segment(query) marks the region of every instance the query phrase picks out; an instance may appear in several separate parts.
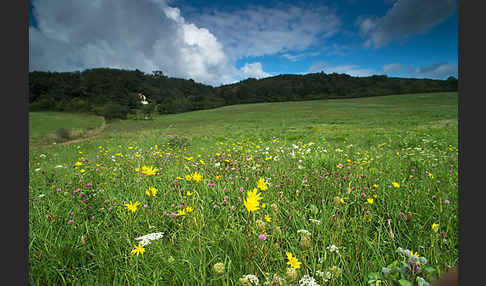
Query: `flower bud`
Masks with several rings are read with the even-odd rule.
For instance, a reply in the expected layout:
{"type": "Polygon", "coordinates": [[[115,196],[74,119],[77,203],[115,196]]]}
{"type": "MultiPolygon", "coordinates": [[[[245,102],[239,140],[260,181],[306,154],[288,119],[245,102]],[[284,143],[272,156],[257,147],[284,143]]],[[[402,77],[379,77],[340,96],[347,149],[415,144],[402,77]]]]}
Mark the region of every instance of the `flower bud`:
{"type": "Polygon", "coordinates": [[[290,267],[286,269],[286,275],[285,273],[286,279],[287,281],[292,282],[297,280],[298,278],[298,273],[296,269],[290,267]]]}
{"type": "Polygon", "coordinates": [[[223,274],[225,270],[225,266],[224,263],[220,262],[219,262],[215,264],[214,265],[213,267],[216,274],[223,274]]]}

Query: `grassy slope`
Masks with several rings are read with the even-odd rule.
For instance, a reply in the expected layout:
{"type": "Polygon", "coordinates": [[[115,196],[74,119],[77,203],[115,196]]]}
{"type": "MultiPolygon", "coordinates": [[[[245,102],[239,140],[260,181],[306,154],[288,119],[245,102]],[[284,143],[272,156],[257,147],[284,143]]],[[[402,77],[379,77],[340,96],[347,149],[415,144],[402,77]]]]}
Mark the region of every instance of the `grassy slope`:
{"type": "Polygon", "coordinates": [[[339,100],[238,105],[181,114],[158,116],[152,121],[121,121],[111,123],[104,132],[104,137],[71,145],[32,149],[30,153],[29,260],[31,282],[62,284],[64,279],[74,284],[112,283],[119,284],[196,285],[203,281],[210,285],[230,285],[244,274],[262,274],[258,269],[274,273],[286,269],[284,252],[290,250],[304,263],[301,272],[319,269],[317,259],[328,244],[344,247],[341,260],[330,256],[323,266],[337,265],[343,269],[343,276],[336,285],[363,285],[368,273],[378,271],[393,260],[397,246],[412,249],[427,257],[432,265],[443,271],[457,262],[457,154],[447,148],[457,149],[457,92],[439,94],[407,95],[339,100]],[[280,215],[264,210],[283,231],[289,215],[293,215],[278,250],[272,242],[272,230],[268,230],[268,250],[262,246],[255,250],[255,260],[247,261],[245,211],[236,197],[245,195],[238,189],[253,187],[259,176],[267,177],[282,186],[263,193],[266,204],[278,203],[280,215]],[[112,212],[94,212],[96,219],[83,221],[84,205],[71,198],[72,189],[84,187],[85,182],[93,182],[93,190],[103,189],[102,197],[115,207],[112,212]],[[233,160],[242,170],[216,170],[210,160],[219,160],[214,154],[232,149],[234,143],[247,149],[257,158],[257,151],[269,146],[271,155],[281,154],[279,163],[259,158],[260,169],[236,151],[231,151],[233,160]],[[207,162],[204,166],[196,165],[205,177],[203,185],[180,182],[186,189],[180,192],[174,177],[187,175],[185,156],[198,156],[207,162]],[[171,204],[179,205],[186,190],[194,191],[195,195],[186,200],[195,207],[196,217],[204,223],[193,224],[191,215],[175,221],[161,216],[161,211],[175,211],[171,204]],[[136,235],[162,230],[167,233],[163,242],[149,245],[144,257],[129,257],[136,235]],[[371,207],[373,218],[371,223],[363,223],[363,201],[358,192],[345,195],[348,183],[359,188],[376,184],[381,188],[365,191],[379,195],[371,207]],[[325,148],[327,152],[312,151],[300,164],[288,154],[294,143],[305,149],[301,143],[316,142],[316,148],[325,148]],[[147,178],[134,175],[133,168],[141,163],[161,167],[161,175],[147,178]],[[295,232],[303,227],[313,232],[312,248],[307,251],[299,250],[300,238],[295,232]],[[127,213],[122,204],[128,200],[148,202],[150,206],[132,215],[127,213]],[[212,205],[226,196],[238,208],[234,213],[225,208],[214,212],[212,205]],[[434,239],[429,226],[436,221],[449,236],[447,242],[434,239]],[[166,144],[173,135],[187,138],[188,148],[172,149],[166,144]],[[216,261],[225,261],[228,268],[224,278],[218,278],[211,270],[216,261]],[[143,191],[149,186],[156,186],[161,194],[149,201],[143,191]],[[164,155],[167,150],[177,157],[159,159],[153,156],[155,143],[164,155]],[[336,209],[333,205],[334,196],[345,196],[346,204],[336,209]],[[385,187],[395,180],[406,186],[394,191],[385,187]],[[390,239],[386,218],[392,218],[394,240],[390,239]],[[369,155],[371,169],[356,163],[369,155]],[[309,216],[321,220],[319,227],[308,223],[309,216]],[[72,165],[82,157],[88,160],[78,169],[72,165]],[[74,225],[67,225],[72,209],[76,212],[74,225]],[[405,222],[397,215],[401,210],[412,218],[405,222]],[[332,173],[329,179],[320,179],[321,170],[332,173]],[[78,182],[81,168],[87,168],[83,182],[78,182]],[[318,207],[318,214],[312,214],[308,208],[311,203],[318,207]],[[352,168],[350,172],[336,167],[339,162],[352,168]],[[303,177],[310,181],[312,188],[302,186],[303,177]],[[45,215],[60,216],[48,224],[45,215]],[[430,170],[437,179],[429,179],[425,172],[430,170]],[[277,200],[280,190],[288,200],[277,200]],[[415,178],[409,178],[411,168],[416,170],[415,178]],[[217,183],[214,187],[205,186],[208,180],[217,183]],[[250,177],[248,183],[235,177],[250,177]],[[446,198],[450,200],[450,207],[441,202],[446,198]],[[65,182],[74,182],[71,188],[65,186],[65,182]],[[219,182],[214,181],[217,174],[222,176],[219,182]],[[278,153],[282,145],[286,153],[278,153]],[[147,229],[147,221],[155,228],[147,229]],[[86,238],[86,246],[79,242],[86,238]],[[171,255],[176,262],[168,262],[171,255]],[[280,139],[274,144],[273,136],[280,139]]]}
{"type": "Polygon", "coordinates": [[[63,128],[70,130],[71,132],[79,134],[88,130],[91,130],[100,126],[103,121],[103,117],[87,114],[82,114],[58,112],[29,112],[29,135],[30,143],[34,145],[44,143],[51,143],[57,139],[56,132],[58,129],[63,128]]]}

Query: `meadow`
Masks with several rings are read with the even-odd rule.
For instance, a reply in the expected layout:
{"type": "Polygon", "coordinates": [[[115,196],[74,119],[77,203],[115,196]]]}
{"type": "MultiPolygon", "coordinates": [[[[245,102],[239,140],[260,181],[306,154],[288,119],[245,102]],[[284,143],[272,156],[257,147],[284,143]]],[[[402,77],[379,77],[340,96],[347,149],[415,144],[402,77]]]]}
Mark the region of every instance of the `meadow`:
{"type": "Polygon", "coordinates": [[[98,138],[65,145],[29,146],[29,277],[31,285],[425,285],[458,264],[458,123],[457,110],[458,94],[454,92],[399,95],[350,99],[237,105],[180,114],[160,115],[146,121],[125,120],[108,123],[98,138]]]}

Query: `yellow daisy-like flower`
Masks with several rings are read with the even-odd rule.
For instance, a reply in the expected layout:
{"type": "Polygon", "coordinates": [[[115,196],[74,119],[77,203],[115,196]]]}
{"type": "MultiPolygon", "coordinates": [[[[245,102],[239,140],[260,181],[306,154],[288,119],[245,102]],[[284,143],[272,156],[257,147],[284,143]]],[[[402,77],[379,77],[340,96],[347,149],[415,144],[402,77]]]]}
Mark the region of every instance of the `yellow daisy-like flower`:
{"type": "Polygon", "coordinates": [[[201,181],[203,177],[200,173],[196,172],[195,171],[192,175],[192,179],[197,182],[201,181]]]}
{"type": "Polygon", "coordinates": [[[392,184],[395,188],[399,188],[400,186],[400,184],[396,182],[392,182],[392,184]]]}
{"type": "Polygon", "coordinates": [[[185,210],[187,213],[191,213],[193,210],[193,208],[189,206],[188,207],[187,206],[185,210]]]}
{"type": "Polygon", "coordinates": [[[82,164],[83,163],[78,161],[73,165],[77,166],[81,166],[82,164]]]}
{"type": "Polygon", "coordinates": [[[368,204],[373,204],[374,200],[372,198],[368,198],[367,200],[368,204]]]}
{"type": "Polygon", "coordinates": [[[295,257],[293,256],[291,252],[286,252],[286,255],[288,260],[287,264],[289,264],[292,268],[296,269],[300,268],[300,266],[301,262],[295,257]]]}
{"type": "Polygon", "coordinates": [[[272,219],[271,218],[268,214],[265,216],[265,220],[268,222],[271,222],[272,219]]]}
{"type": "Polygon", "coordinates": [[[189,192],[191,191],[187,191],[186,194],[189,198],[190,195],[191,197],[193,193],[189,192]]]}
{"type": "Polygon", "coordinates": [[[186,214],[185,210],[178,210],[177,213],[178,215],[182,215],[181,216],[186,214]]]}
{"type": "Polygon", "coordinates": [[[138,201],[134,203],[133,204],[131,200],[129,204],[124,204],[128,211],[132,211],[133,213],[137,210],[137,206],[141,204],[138,201]]]}
{"type": "Polygon", "coordinates": [[[154,175],[160,170],[152,166],[148,167],[149,166],[142,166],[142,171],[140,171],[144,174],[149,175],[154,175]]]}
{"type": "Polygon", "coordinates": [[[155,197],[158,190],[157,189],[153,187],[149,187],[145,192],[148,196],[153,196],[155,197]]]}
{"type": "Polygon", "coordinates": [[[266,180],[264,178],[260,177],[260,178],[257,182],[257,187],[261,190],[263,191],[268,189],[268,183],[264,181],[266,180]]]}
{"type": "Polygon", "coordinates": [[[438,230],[439,224],[435,223],[431,225],[431,227],[434,232],[437,232],[438,230]]]}
{"type": "Polygon", "coordinates": [[[80,172],[80,173],[84,173],[85,171],[85,169],[81,169],[80,172]]]}
{"type": "Polygon", "coordinates": [[[248,191],[246,200],[244,200],[244,205],[246,209],[250,212],[258,210],[260,205],[259,200],[261,200],[261,194],[256,192],[259,190],[256,188],[255,187],[252,191],[248,191]]]}
{"type": "Polygon", "coordinates": [[[186,175],[185,178],[187,181],[191,181],[192,180],[192,176],[190,175],[186,175]]]}
{"type": "Polygon", "coordinates": [[[145,252],[145,248],[141,245],[141,242],[139,242],[139,244],[135,246],[135,247],[131,252],[132,255],[136,254],[138,256],[140,254],[142,254],[142,257],[144,252],[145,252]]]}

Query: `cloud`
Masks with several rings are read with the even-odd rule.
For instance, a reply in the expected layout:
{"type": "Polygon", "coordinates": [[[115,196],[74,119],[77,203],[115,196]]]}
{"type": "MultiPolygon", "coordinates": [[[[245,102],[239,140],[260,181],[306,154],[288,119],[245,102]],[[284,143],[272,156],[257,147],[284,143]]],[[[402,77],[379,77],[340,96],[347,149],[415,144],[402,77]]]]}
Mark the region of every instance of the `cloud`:
{"type": "Polygon", "coordinates": [[[262,64],[259,62],[255,62],[253,63],[247,63],[242,67],[240,68],[239,75],[244,78],[248,78],[250,77],[259,79],[260,78],[271,76],[272,75],[263,71],[262,64]]]}
{"type": "Polygon", "coordinates": [[[224,83],[233,82],[238,71],[234,67],[223,49],[223,45],[216,36],[207,29],[199,27],[186,21],[181,15],[179,9],[170,6],[163,0],[134,1],[128,0],[80,1],[33,1],[34,13],[38,26],[29,28],[29,70],[71,71],[99,67],[106,67],[130,69],[139,69],[148,73],[158,69],[170,76],[186,78],[192,78],[197,81],[213,85],[224,83]]]}
{"type": "Polygon", "coordinates": [[[454,77],[458,78],[458,67],[457,63],[435,63],[428,66],[419,67],[409,66],[407,69],[408,75],[418,78],[445,79],[450,76],[454,76],[454,77]]]}
{"type": "Polygon", "coordinates": [[[321,61],[315,63],[309,68],[308,73],[313,73],[322,71],[327,74],[336,73],[340,74],[344,73],[351,76],[360,77],[370,76],[376,74],[373,70],[369,69],[360,68],[359,66],[355,65],[347,65],[331,66],[327,66],[326,62],[321,61]]]}
{"type": "Polygon", "coordinates": [[[282,58],[283,57],[293,62],[296,62],[302,59],[309,57],[314,57],[319,55],[321,53],[319,52],[307,52],[309,53],[305,53],[293,54],[295,55],[288,53],[282,54],[282,58]]]}
{"type": "Polygon", "coordinates": [[[236,59],[254,56],[255,57],[291,51],[302,51],[324,39],[330,37],[339,31],[341,21],[335,13],[324,5],[307,4],[303,6],[297,6],[286,4],[279,4],[273,7],[251,6],[245,9],[230,11],[213,10],[204,14],[195,14],[190,17],[198,26],[208,28],[222,42],[229,57],[236,59]]]}
{"type": "Polygon", "coordinates": [[[384,65],[382,68],[383,72],[386,73],[396,73],[401,71],[402,69],[402,65],[399,63],[391,63],[393,64],[384,65]]]}
{"type": "Polygon", "coordinates": [[[456,0],[430,0],[426,1],[420,0],[397,0],[394,4],[388,11],[385,16],[381,18],[371,17],[359,17],[356,24],[358,25],[360,34],[365,39],[365,46],[377,48],[384,46],[394,40],[406,38],[415,34],[419,34],[424,33],[439,24],[451,15],[456,10],[456,0]]]}

